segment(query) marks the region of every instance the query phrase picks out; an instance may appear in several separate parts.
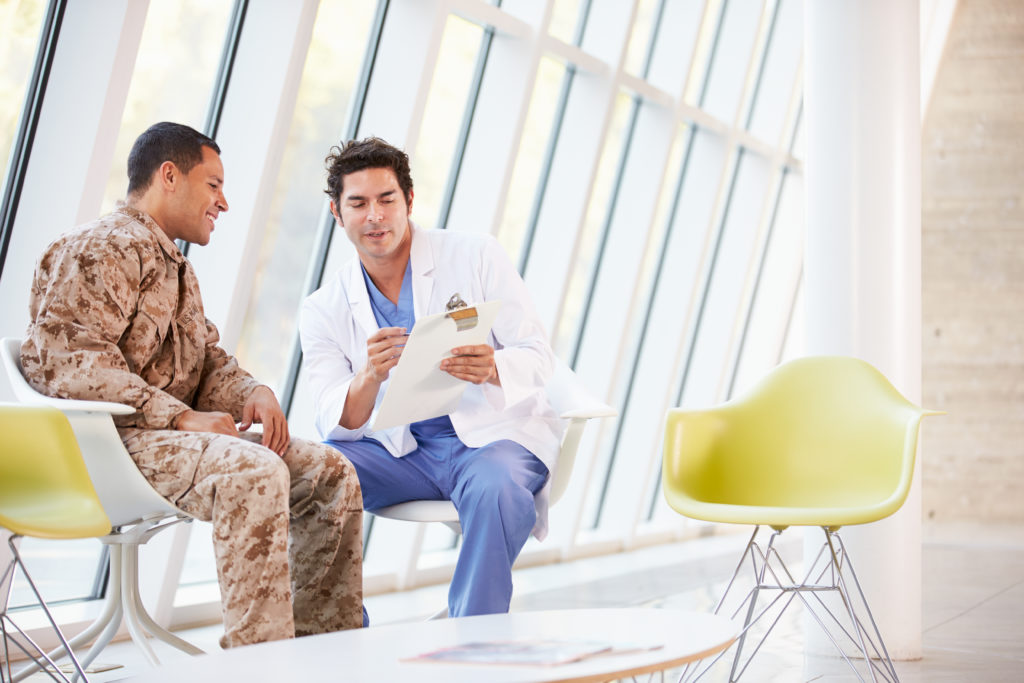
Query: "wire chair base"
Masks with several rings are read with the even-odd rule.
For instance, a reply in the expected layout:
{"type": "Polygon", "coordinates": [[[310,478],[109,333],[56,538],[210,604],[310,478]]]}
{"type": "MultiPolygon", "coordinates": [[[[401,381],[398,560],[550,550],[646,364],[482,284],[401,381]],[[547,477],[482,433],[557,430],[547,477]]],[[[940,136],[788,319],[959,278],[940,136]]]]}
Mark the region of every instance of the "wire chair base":
{"type": "Polygon", "coordinates": [[[745,565],[753,572],[753,585],[730,614],[734,620],[743,612],[743,628],[734,646],[700,668],[698,662],[686,667],[679,678],[680,683],[697,681],[731,650],[734,654],[728,680],[735,681],[741,677],[793,601],[799,600],[806,612],[820,628],[860,681],[897,683],[898,677],[841,538],[836,528],[822,527],[825,538],[814,560],[800,579],[795,578],[778,552],[776,541],[784,529],[773,529],[767,544],[763,546],[756,540],[761,527],[756,527],[714,612],[721,613],[745,565]],[[826,594],[838,598],[831,608],[824,598],[826,594]],[[752,633],[753,627],[768,624],[762,634],[752,633]],[[759,607],[759,601],[767,596],[767,603],[759,607]]]}
{"type": "Polygon", "coordinates": [[[36,671],[43,671],[56,681],[71,682],[58,667],[50,653],[46,653],[11,617],[7,608],[13,584],[14,573],[20,568],[22,574],[62,645],[58,650],[68,652],[75,672],[75,680],[87,681],[83,668],[74,654],[27,570],[17,549],[15,542],[19,536],[13,535],[8,539],[8,545],[13,558],[0,576],[0,585],[8,585],[8,593],[4,598],[0,612],[0,654],[4,660],[0,664],[0,683],[15,681],[36,671]],[[11,668],[12,644],[32,661],[16,673],[11,668]]]}

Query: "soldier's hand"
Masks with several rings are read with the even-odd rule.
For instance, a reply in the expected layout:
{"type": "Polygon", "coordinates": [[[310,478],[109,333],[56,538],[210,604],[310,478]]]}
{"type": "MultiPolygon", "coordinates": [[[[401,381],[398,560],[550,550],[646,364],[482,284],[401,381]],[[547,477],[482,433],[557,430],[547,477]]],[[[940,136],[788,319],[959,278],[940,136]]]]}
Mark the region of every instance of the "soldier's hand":
{"type": "Polygon", "coordinates": [[[230,414],[221,412],[204,412],[188,410],[178,417],[174,429],[181,431],[187,431],[217,433],[237,437],[239,434],[233,418],[230,414]]]}
{"type": "Polygon", "coordinates": [[[287,421],[274,394],[268,387],[261,385],[253,391],[243,407],[242,422],[239,426],[239,431],[246,431],[254,422],[263,424],[262,445],[272,450],[279,455],[283,455],[288,446],[290,438],[287,421]]]}

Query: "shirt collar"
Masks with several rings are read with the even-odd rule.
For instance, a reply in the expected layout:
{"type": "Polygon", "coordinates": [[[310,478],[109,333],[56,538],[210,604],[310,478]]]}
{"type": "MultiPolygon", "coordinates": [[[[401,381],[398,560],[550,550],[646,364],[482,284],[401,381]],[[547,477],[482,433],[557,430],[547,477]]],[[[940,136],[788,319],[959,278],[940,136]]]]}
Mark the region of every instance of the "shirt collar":
{"type": "Polygon", "coordinates": [[[114,210],[136,221],[148,228],[155,236],[163,251],[174,261],[179,264],[185,261],[185,258],[173,240],[170,239],[150,215],[122,201],[118,201],[114,210]]]}

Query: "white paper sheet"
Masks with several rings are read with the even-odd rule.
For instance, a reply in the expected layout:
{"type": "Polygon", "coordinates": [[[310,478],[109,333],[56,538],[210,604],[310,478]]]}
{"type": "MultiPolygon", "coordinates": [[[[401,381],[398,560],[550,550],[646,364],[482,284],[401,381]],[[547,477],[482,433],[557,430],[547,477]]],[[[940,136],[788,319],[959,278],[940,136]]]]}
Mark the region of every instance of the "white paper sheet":
{"type": "Polygon", "coordinates": [[[391,371],[386,391],[371,428],[376,431],[448,414],[455,410],[463,392],[470,384],[466,381],[458,379],[440,369],[440,362],[451,355],[451,348],[485,343],[501,304],[499,300],[475,305],[478,319],[475,327],[459,332],[455,322],[443,312],[417,320],[410,334],[398,363],[391,371]]]}

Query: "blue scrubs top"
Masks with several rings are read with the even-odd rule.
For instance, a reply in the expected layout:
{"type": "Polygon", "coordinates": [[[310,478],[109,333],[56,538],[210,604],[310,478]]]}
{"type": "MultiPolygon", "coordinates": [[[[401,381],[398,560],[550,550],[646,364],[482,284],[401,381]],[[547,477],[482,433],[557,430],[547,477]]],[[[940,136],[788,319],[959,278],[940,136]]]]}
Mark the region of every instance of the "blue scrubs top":
{"type": "Polygon", "coordinates": [[[404,327],[410,332],[415,321],[411,283],[411,258],[404,272],[398,303],[393,303],[384,295],[380,291],[372,281],[364,267],[360,264],[363,276],[371,302],[371,306],[376,320],[380,327],[404,327]]]}
{"type": "MultiPolygon", "coordinates": [[[[390,301],[374,284],[362,264],[360,264],[375,319],[380,327],[404,327],[409,333],[415,322],[415,316],[411,283],[411,258],[406,267],[397,304],[390,301]]],[[[418,442],[427,437],[454,437],[455,433],[449,417],[445,415],[413,423],[409,427],[418,442]]]]}

